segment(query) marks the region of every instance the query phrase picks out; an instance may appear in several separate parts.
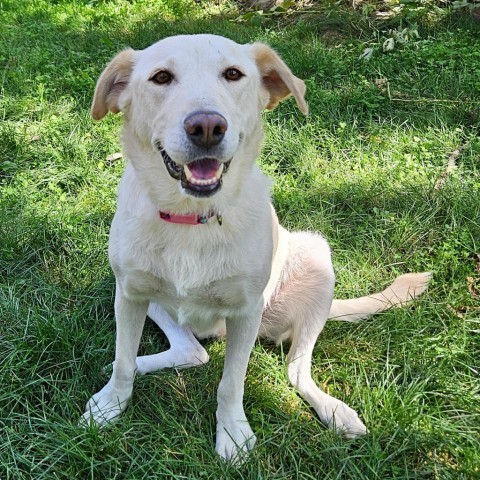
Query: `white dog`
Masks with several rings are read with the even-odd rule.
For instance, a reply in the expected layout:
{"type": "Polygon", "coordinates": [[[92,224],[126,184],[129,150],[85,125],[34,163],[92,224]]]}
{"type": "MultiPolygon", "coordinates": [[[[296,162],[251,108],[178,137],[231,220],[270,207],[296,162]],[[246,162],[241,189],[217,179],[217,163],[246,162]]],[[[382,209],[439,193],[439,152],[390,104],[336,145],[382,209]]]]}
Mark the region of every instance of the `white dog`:
{"type": "Polygon", "coordinates": [[[142,51],[124,50],[111,61],[97,82],[92,108],[93,118],[99,120],[109,112],[125,114],[122,139],[128,163],[119,188],[118,207],[111,227],[109,257],[116,279],[115,311],[117,327],[116,350],[112,377],[105,387],[89,400],[83,419],[101,425],[121,414],[131,397],[135,372],[146,373],[169,367],[190,367],[208,362],[208,355],[196,338],[226,333],[226,353],[224,371],[218,390],[216,450],[222,458],[234,460],[254,446],[255,438],[243,410],[244,380],[249,357],[257,335],[279,342],[286,340],[292,343],[287,358],[289,379],[327,425],[351,438],[367,431],[354,410],[319,389],[310,376],[312,348],[328,317],[352,322],[408,301],[424,291],[430,274],[410,274],[401,276],[382,293],[353,300],[333,300],[334,276],[327,242],[319,234],[287,232],[279,225],[270,201],[269,182],[256,163],[263,136],[260,112],[272,108],[291,94],[302,112],[307,115],[304,81],[296,78],[275,52],[262,43],[244,45],[213,35],[169,37],[142,51]],[[166,333],[171,346],[168,351],[136,358],[146,314],[166,333]]]}

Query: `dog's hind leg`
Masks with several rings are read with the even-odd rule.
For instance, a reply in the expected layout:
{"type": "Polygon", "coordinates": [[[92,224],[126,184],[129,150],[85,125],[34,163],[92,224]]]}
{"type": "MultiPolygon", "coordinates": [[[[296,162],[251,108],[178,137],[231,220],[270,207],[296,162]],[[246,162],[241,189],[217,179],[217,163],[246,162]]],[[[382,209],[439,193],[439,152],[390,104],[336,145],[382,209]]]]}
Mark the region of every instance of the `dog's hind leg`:
{"type": "Polygon", "coordinates": [[[316,385],[311,376],[311,362],[313,350],[317,336],[308,324],[309,320],[304,318],[301,323],[297,323],[293,332],[292,344],[287,357],[287,369],[289,379],[301,395],[314,409],[322,422],[330,428],[342,434],[348,438],[352,438],[366,433],[366,428],[354,410],[341,401],[325,393],[316,385]]]}
{"type": "Polygon", "coordinates": [[[366,433],[366,428],[354,410],[341,401],[325,393],[316,385],[311,376],[311,364],[313,351],[317,338],[325,323],[329,308],[321,304],[320,308],[304,304],[303,315],[298,315],[292,330],[292,343],[287,358],[287,366],[288,378],[302,396],[314,409],[323,423],[332,429],[350,438],[366,433]]]}
{"type": "Polygon", "coordinates": [[[208,362],[209,358],[208,354],[195,337],[189,328],[182,327],[172,320],[168,314],[160,305],[151,302],[148,309],[148,315],[163,331],[167,337],[171,347],[166,351],[150,355],[140,356],[136,358],[137,370],[138,374],[145,374],[166,368],[187,368],[204,364],[208,362]]]}
{"type": "Polygon", "coordinates": [[[303,233],[294,233],[290,242],[289,256],[282,275],[280,287],[270,305],[265,312],[260,331],[261,334],[278,342],[287,339],[291,339],[291,346],[287,358],[287,366],[288,378],[301,395],[314,409],[324,424],[349,438],[366,433],[366,428],[359,418],[356,412],[341,401],[325,393],[316,385],[311,376],[312,353],[318,336],[326,323],[331,306],[334,284],[334,275],[327,243],[322,237],[303,233]]]}

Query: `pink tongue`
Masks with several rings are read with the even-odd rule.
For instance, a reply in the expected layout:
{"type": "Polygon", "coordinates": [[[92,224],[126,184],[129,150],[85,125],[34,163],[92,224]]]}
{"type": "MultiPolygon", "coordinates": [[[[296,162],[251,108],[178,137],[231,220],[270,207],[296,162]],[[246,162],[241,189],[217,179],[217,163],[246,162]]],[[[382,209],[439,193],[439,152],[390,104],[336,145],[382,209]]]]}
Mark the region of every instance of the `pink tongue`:
{"type": "Polygon", "coordinates": [[[192,174],[195,178],[204,180],[209,179],[214,177],[220,165],[216,159],[204,158],[193,162],[187,165],[192,174]]]}

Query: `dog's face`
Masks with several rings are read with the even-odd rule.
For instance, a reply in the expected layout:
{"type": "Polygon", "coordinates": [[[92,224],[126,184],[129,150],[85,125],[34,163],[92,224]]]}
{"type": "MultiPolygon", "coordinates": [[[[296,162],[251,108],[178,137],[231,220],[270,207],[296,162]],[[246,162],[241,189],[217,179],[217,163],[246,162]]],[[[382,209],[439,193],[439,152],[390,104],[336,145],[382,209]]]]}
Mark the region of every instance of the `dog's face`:
{"type": "Polygon", "coordinates": [[[193,35],[167,38],[142,51],[126,50],[117,55],[109,64],[98,81],[92,107],[92,117],[99,120],[108,112],[124,112],[129,134],[148,158],[155,154],[162,163],[163,174],[172,182],[179,184],[181,194],[196,197],[210,197],[221,189],[223,177],[238,157],[254,160],[258,152],[248,152],[245,140],[261,133],[260,112],[265,108],[274,108],[278,102],[293,94],[301,111],[307,114],[307,106],[304,100],[305,84],[296,78],[273,50],[263,44],[241,45],[225,38],[212,35],[193,35]]]}

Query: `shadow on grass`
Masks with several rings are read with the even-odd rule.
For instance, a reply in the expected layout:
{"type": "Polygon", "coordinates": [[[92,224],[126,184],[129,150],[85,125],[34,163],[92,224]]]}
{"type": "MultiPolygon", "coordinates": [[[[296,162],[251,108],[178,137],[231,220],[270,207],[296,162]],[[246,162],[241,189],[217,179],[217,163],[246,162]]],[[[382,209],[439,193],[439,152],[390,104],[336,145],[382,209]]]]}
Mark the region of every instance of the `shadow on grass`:
{"type": "MultiPolygon", "coordinates": [[[[97,77],[108,60],[125,46],[141,49],[166,36],[207,32],[227,36],[241,43],[262,39],[269,41],[283,56],[299,76],[306,79],[312,94],[308,98],[313,116],[324,117],[327,125],[332,117],[355,123],[360,128],[371,121],[401,123],[407,121],[421,128],[438,123],[438,117],[451,124],[472,124],[479,118],[478,105],[469,111],[462,105],[477,97],[463,75],[462,81],[452,81],[452,69],[444,63],[457,60],[456,69],[468,63],[471,47],[467,41],[451,42],[450,48],[441,41],[419,42],[420,47],[400,49],[390,55],[379,54],[370,62],[360,62],[358,56],[365,44],[354,37],[360,29],[371,41],[372,29],[369,19],[361,11],[332,6],[324,14],[297,18],[298,23],[290,25],[288,34],[282,32],[281,25],[271,19],[262,26],[229,22],[234,15],[213,15],[208,18],[199,18],[198,8],[177,1],[168,6],[162,2],[155,13],[148,9],[140,15],[108,16],[95,6],[85,12],[69,9],[62,10],[61,6],[34,9],[31,5],[22,12],[19,6],[13,27],[6,31],[5,40],[10,47],[1,60],[5,67],[4,89],[18,100],[21,95],[37,95],[39,87],[50,98],[66,95],[78,99],[82,108],[87,108],[97,77]],[[432,85],[443,86],[444,103],[429,102],[427,98],[419,101],[418,97],[430,97],[432,85]],[[325,31],[339,33],[333,49],[324,35],[325,31]],[[375,83],[379,78],[392,81],[388,92],[385,81],[375,83]],[[460,105],[450,102],[457,98],[460,105]]],[[[446,18],[431,31],[437,34],[457,29],[456,37],[473,40],[480,30],[477,24],[460,17],[446,18]]],[[[20,115],[22,101],[16,107],[9,105],[20,115]]],[[[393,20],[390,26],[398,24],[400,20],[393,20]]],[[[430,32],[427,27],[425,35],[426,40],[430,32]]],[[[382,29],[386,30],[390,24],[385,23],[382,29]]]]}

